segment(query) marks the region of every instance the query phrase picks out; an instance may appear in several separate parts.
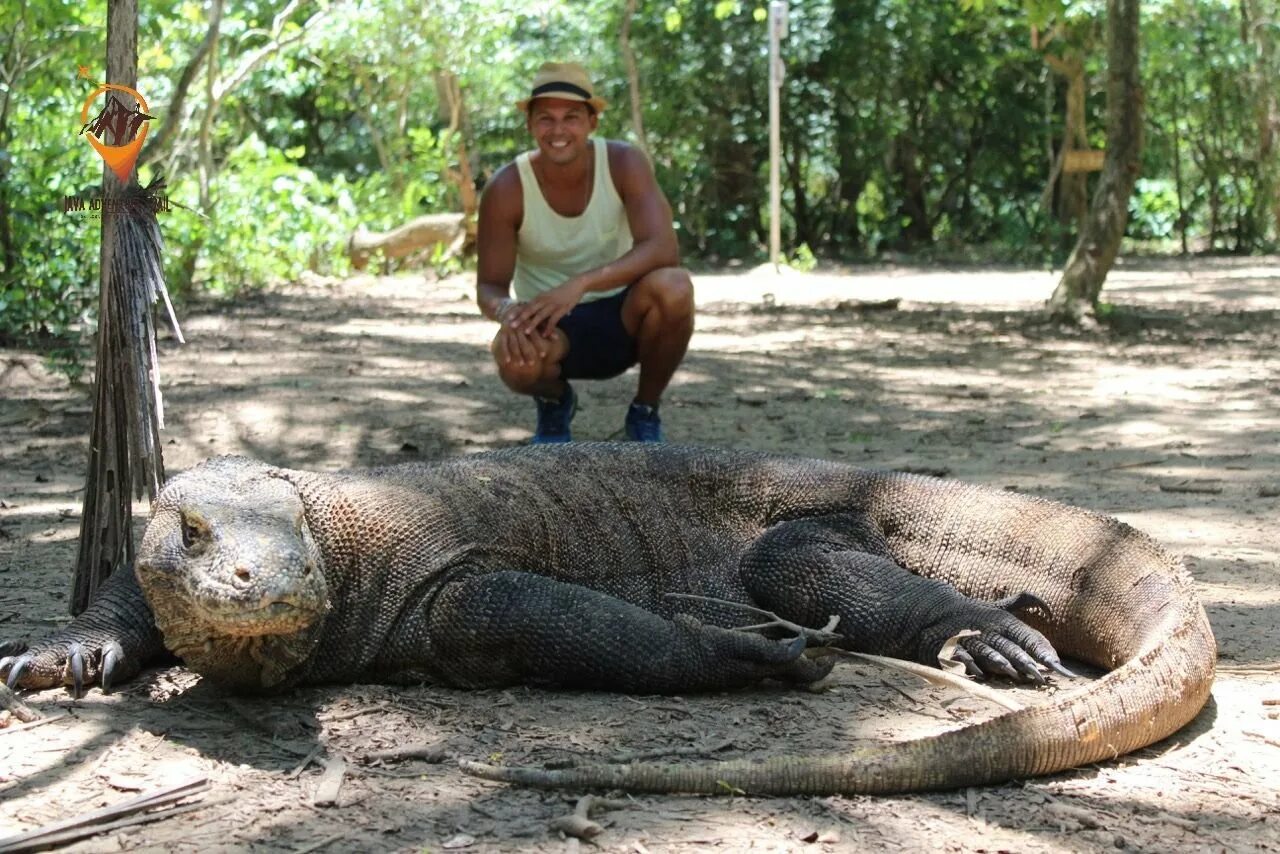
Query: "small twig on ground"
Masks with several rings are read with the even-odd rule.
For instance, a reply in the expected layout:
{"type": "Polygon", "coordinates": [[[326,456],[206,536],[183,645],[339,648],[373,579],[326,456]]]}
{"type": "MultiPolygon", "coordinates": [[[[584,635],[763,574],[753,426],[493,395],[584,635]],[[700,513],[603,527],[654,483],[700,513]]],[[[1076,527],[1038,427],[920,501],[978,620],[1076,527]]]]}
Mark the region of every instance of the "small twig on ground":
{"type": "Polygon", "coordinates": [[[387,710],[389,703],[383,702],[366,707],[358,708],[336,713],[327,713],[316,716],[324,723],[329,723],[346,721],[369,714],[387,710]]]}
{"type": "Polygon", "coordinates": [[[1115,471],[1143,467],[1154,466],[1162,464],[1168,461],[1167,457],[1158,459],[1138,461],[1134,462],[1119,464],[1102,468],[1101,471],[1115,471]]]}
{"type": "Polygon", "coordinates": [[[1002,706],[1012,711],[1018,711],[1024,708],[1021,704],[999,692],[986,686],[938,669],[908,661],[844,650],[834,649],[832,654],[855,658],[904,671],[920,677],[934,684],[954,687],[1002,706]]]}
{"type": "Polygon", "coordinates": [[[205,802],[160,810],[142,815],[133,814],[160,807],[166,807],[186,798],[207,791],[210,786],[206,777],[198,777],[170,786],[160,788],[128,800],[79,816],[52,823],[30,831],[0,839],[0,851],[9,852],[32,851],[65,844],[86,837],[108,832],[127,826],[159,820],[209,805],[205,802]]]}
{"type": "Polygon", "coordinates": [[[318,743],[288,774],[286,779],[295,779],[324,751],[324,746],[318,743]]]}
{"type": "Polygon", "coordinates": [[[1219,674],[1225,673],[1235,675],[1266,675],[1280,671],[1280,663],[1274,664],[1262,664],[1230,666],[1218,666],[1216,669],[1219,674]]]}
{"type": "Polygon", "coordinates": [[[346,762],[339,758],[324,758],[323,762],[324,770],[315,790],[311,803],[316,806],[330,806],[336,804],[346,771],[346,762]]]}
{"type": "Polygon", "coordinates": [[[1249,731],[1242,731],[1245,736],[1259,740],[1269,745],[1270,746],[1280,748],[1280,739],[1272,738],[1260,733],[1249,731]]]}
{"type": "Polygon", "coordinates": [[[27,723],[0,729],[0,736],[23,732],[48,724],[59,721],[68,716],[65,714],[59,714],[54,716],[43,718],[27,723]]]}
{"type": "Polygon", "coordinates": [[[429,744],[422,743],[376,751],[370,751],[360,755],[360,761],[366,763],[377,761],[398,761],[410,759],[419,759],[431,764],[437,764],[447,759],[447,753],[444,745],[437,743],[429,744]]]}
{"type": "Polygon", "coordinates": [[[626,801],[611,800],[592,795],[588,795],[579,799],[572,814],[555,819],[550,824],[550,829],[563,833],[568,837],[590,841],[604,830],[603,826],[591,820],[592,813],[601,810],[619,809],[628,805],[626,801]]]}
{"type": "Polygon", "coordinates": [[[346,833],[337,833],[295,851],[293,854],[308,854],[326,847],[345,838],[346,833]]]}
{"type": "Polygon", "coordinates": [[[1200,826],[1195,820],[1174,816],[1166,812],[1162,811],[1154,815],[1135,814],[1134,817],[1137,821],[1148,824],[1165,825],[1173,825],[1192,832],[1199,832],[1200,826]]]}
{"type": "Polygon", "coordinates": [[[23,702],[14,691],[0,682],[0,708],[10,711],[13,716],[23,723],[30,723],[41,719],[42,715],[23,702]]]}
{"type": "Polygon", "coordinates": [[[784,619],[772,612],[743,603],[723,599],[692,594],[667,593],[664,598],[700,601],[715,604],[736,609],[765,618],[769,622],[748,626],[738,627],[738,631],[760,631],[773,628],[779,628],[804,637],[807,641],[823,646],[827,646],[843,638],[834,631],[840,619],[834,614],[823,628],[815,629],[803,626],[784,619]]]}
{"type": "Polygon", "coordinates": [[[1223,490],[1221,486],[1209,483],[1188,481],[1177,483],[1162,483],[1158,485],[1160,491],[1171,493],[1210,494],[1220,494],[1223,490]]]}

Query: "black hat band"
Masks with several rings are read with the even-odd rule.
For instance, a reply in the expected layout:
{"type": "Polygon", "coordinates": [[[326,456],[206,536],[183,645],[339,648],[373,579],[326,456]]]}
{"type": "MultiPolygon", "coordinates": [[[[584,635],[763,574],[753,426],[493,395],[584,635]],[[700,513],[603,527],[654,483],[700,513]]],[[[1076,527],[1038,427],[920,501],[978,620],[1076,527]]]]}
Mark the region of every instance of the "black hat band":
{"type": "Polygon", "coordinates": [[[593,98],[592,94],[588,91],[570,83],[564,82],[552,82],[537,87],[532,90],[530,101],[531,99],[557,92],[561,92],[576,95],[585,100],[589,101],[593,98]]]}

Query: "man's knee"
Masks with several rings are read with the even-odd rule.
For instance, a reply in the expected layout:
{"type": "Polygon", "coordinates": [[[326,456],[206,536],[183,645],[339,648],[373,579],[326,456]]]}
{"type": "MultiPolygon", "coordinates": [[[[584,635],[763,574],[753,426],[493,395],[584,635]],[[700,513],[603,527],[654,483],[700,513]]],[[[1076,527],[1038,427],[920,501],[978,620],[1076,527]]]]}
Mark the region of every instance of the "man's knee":
{"type": "Polygon", "coordinates": [[[645,276],[637,283],[646,302],[660,311],[665,319],[673,320],[685,319],[694,313],[694,289],[690,274],[684,268],[668,267],[655,270],[645,276]]]}

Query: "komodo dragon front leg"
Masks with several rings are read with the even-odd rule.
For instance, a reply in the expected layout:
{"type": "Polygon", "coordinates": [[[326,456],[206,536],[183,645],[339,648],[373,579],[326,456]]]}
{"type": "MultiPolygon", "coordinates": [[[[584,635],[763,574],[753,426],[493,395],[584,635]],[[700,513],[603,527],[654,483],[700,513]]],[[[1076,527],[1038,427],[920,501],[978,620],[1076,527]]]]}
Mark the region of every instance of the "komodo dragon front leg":
{"type": "Polygon", "coordinates": [[[806,658],[804,638],[780,641],[704,624],[687,615],[669,619],[599,591],[526,572],[496,571],[449,582],[421,608],[408,616],[389,641],[384,666],[423,667],[443,681],[462,687],[483,687],[522,684],[640,693],[679,693],[721,690],[746,686],[767,678],[806,683],[825,677],[832,667],[832,658],[806,658]]]}
{"type": "Polygon", "coordinates": [[[846,638],[841,647],[937,666],[939,651],[947,640],[968,629],[977,633],[960,640],[954,656],[973,675],[1001,675],[1020,681],[1045,682],[1036,662],[1070,677],[1048,640],[1004,609],[1041,604],[1028,593],[994,605],[970,599],[945,582],[914,575],[893,561],[883,535],[868,519],[857,514],[836,514],[782,522],[766,530],[745,554],[739,567],[743,582],[758,604],[797,624],[819,626],[835,615],[840,617],[836,630],[846,638]]]}
{"type": "Polygon", "coordinates": [[[74,622],[29,647],[22,642],[9,642],[0,647],[0,673],[10,687],[43,688],[66,684],[72,685],[77,698],[83,693],[83,686],[99,682],[104,690],[137,674],[145,664],[163,653],[163,643],[151,610],[144,598],[132,568],[125,566],[108,578],[91,604],[74,622]]]}

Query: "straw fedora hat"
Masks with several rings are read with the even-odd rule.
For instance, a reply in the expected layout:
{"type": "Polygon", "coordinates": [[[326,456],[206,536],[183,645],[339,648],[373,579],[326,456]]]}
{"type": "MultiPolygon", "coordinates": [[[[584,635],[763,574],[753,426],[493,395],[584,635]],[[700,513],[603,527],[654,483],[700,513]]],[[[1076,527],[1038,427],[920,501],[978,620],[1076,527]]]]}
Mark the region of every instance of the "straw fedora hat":
{"type": "Polygon", "coordinates": [[[531,102],[538,97],[552,97],[583,102],[588,104],[598,113],[603,111],[608,104],[605,100],[595,95],[589,78],[586,71],[580,64],[569,62],[546,62],[539,69],[534,78],[529,97],[516,102],[517,109],[526,113],[531,102]]]}

